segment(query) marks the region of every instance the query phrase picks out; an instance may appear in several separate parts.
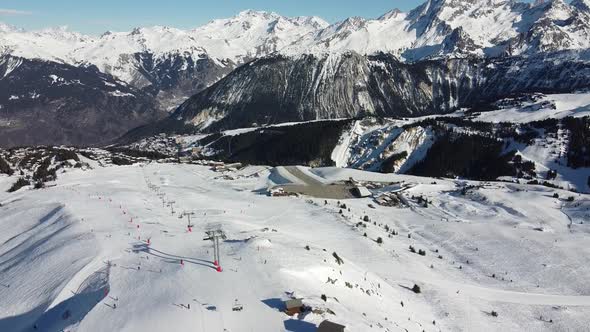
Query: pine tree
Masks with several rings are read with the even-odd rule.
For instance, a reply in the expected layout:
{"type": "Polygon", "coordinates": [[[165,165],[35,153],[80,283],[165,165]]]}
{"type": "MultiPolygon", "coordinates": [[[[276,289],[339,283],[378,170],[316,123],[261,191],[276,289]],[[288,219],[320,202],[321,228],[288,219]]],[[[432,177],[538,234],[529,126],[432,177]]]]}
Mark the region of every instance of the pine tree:
{"type": "Polygon", "coordinates": [[[420,294],[421,293],[421,289],[419,285],[415,284],[412,289],[413,292],[417,294],[420,294]]]}

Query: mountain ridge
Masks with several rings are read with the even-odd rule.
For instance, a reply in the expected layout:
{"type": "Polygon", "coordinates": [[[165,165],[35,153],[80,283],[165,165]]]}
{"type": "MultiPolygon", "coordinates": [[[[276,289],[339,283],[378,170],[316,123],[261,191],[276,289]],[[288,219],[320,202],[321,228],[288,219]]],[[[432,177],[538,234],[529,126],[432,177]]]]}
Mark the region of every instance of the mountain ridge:
{"type": "MultiPolygon", "coordinates": [[[[0,23],[0,49],[13,55],[48,60],[55,60],[76,64],[88,62],[107,72],[116,64],[120,55],[147,52],[151,52],[158,56],[175,53],[182,54],[190,53],[194,58],[206,55],[221,62],[230,61],[239,64],[254,58],[278,52],[289,55],[353,51],[362,54],[388,52],[396,54],[403,60],[420,60],[433,54],[404,55],[404,50],[438,45],[456,29],[460,28],[477,44],[479,51],[474,53],[483,56],[494,56],[493,51],[485,49],[503,46],[509,41],[517,42],[520,35],[534,32],[559,33],[571,39],[576,39],[574,43],[557,45],[554,50],[590,48],[590,42],[583,42],[580,37],[588,37],[590,22],[589,0],[574,0],[570,5],[562,0],[552,0],[533,4],[506,0],[469,1],[463,0],[429,0],[407,13],[394,8],[376,19],[352,17],[330,24],[316,16],[286,17],[273,12],[245,10],[230,18],[212,20],[201,26],[185,30],[164,26],[139,27],[127,32],[107,32],[98,37],[73,32],[64,27],[50,28],[29,32],[0,23]],[[38,42],[47,38],[60,42],[59,49],[38,42]],[[29,44],[33,43],[45,49],[47,54],[29,44]],[[367,43],[363,45],[356,43],[365,38],[367,43]],[[539,31],[541,25],[549,31],[539,31]],[[382,38],[387,35],[397,38],[382,38]]],[[[129,77],[113,71],[109,73],[131,84],[129,77]]],[[[520,53],[544,51],[544,48],[530,50],[525,48],[516,50],[520,53]]]]}
{"type": "MultiPolygon", "coordinates": [[[[491,57],[504,55],[528,55],[542,52],[590,48],[590,12],[587,0],[575,0],[570,5],[561,0],[554,0],[532,4],[505,0],[470,1],[462,0],[429,0],[409,12],[394,9],[375,19],[353,17],[331,24],[316,16],[286,17],[273,12],[245,10],[230,18],[213,20],[199,27],[185,30],[164,26],[139,27],[127,32],[107,32],[98,37],[70,31],[65,27],[50,28],[34,31],[27,31],[0,23],[0,54],[53,61],[74,65],[94,65],[102,71],[139,88],[149,86],[152,91],[167,90],[149,78],[151,73],[145,73],[136,54],[148,54],[156,65],[174,57],[180,61],[190,57],[193,63],[205,58],[215,63],[216,71],[226,73],[253,59],[277,53],[288,55],[312,54],[317,55],[354,51],[360,54],[392,53],[404,61],[418,61],[429,58],[467,56],[491,57]]],[[[214,79],[204,85],[213,84],[214,79]]],[[[181,68],[189,67],[186,63],[181,68]]]]}
{"type": "MultiPolygon", "coordinates": [[[[198,28],[184,30],[163,26],[136,28],[129,32],[108,32],[99,37],[85,36],[62,27],[29,32],[6,25],[0,25],[0,55],[37,61],[44,74],[57,63],[79,68],[95,67],[97,72],[112,76],[113,80],[153,100],[160,111],[173,113],[173,119],[180,113],[192,114],[186,122],[208,130],[246,125],[362,116],[375,113],[386,116],[411,116],[450,112],[459,106],[456,90],[459,84],[438,71],[413,73],[407,71],[392,82],[387,73],[378,74],[366,58],[385,54],[398,64],[395,68],[428,68],[435,62],[444,67],[447,62],[459,63],[456,59],[492,64],[513,58],[515,67],[524,59],[531,59],[527,68],[533,68],[531,61],[538,61],[539,66],[557,76],[545,77],[539,72],[534,74],[546,81],[545,86],[536,87],[550,89],[566,81],[544,59],[563,56],[572,63],[566,71],[583,81],[572,69],[579,65],[583,69],[588,61],[586,54],[590,46],[590,12],[587,5],[590,0],[576,0],[569,4],[561,0],[553,0],[532,4],[513,1],[429,0],[409,12],[392,10],[375,19],[352,17],[331,25],[317,17],[286,17],[275,13],[249,10],[230,18],[213,20],[198,28]],[[350,62],[342,72],[350,76],[350,81],[340,80],[340,90],[330,90],[327,78],[339,69],[335,67],[310,64],[305,61],[331,61],[351,54],[359,55],[356,67],[350,62]],[[250,71],[253,77],[238,76],[249,68],[281,58],[302,67],[281,68],[280,60],[263,72],[250,71]],[[242,97],[244,81],[269,91],[268,99],[260,99],[262,91],[252,91],[249,98],[242,97]],[[241,120],[220,118],[248,107],[241,120]],[[240,79],[220,90],[233,72],[240,79]],[[272,87],[256,81],[257,76],[277,83],[272,87]],[[445,92],[429,90],[442,81],[445,92]],[[242,107],[227,101],[233,99],[242,99],[242,107]],[[410,89],[407,82],[420,82],[418,86],[410,89]],[[415,91],[404,98],[400,91],[415,91]],[[233,96],[225,95],[229,91],[237,91],[233,96]],[[219,123],[208,128],[207,124],[219,123]]],[[[5,107],[13,102],[6,96],[0,99],[0,107],[5,107]]],[[[537,85],[514,78],[525,88],[537,85]]],[[[17,61],[12,63],[11,72],[18,68],[17,61]]],[[[494,69],[490,68],[486,73],[490,77],[494,69]]],[[[1,79],[11,79],[8,72],[1,79]]],[[[26,90],[20,96],[28,99],[26,90]]],[[[51,110],[51,104],[41,106],[51,110]]]]}
{"type": "Polygon", "coordinates": [[[386,117],[415,117],[449,113],[462,108],[468,108],[475,112],[488,109],[499,99],[531,93],[566,93],[590,88],[590,84],[586,77],[590,76],[590,51],[562,51],[550,54],[540,54],[534,57],[517,56],[492,59],[462,58],[439,60],[427,60],[416,63],[403,63],[392,55],[384,53],[368,56],[353,52],[325,56],[303,55],[299,57],[289,57],[282,55],[271,56],[253,61],[237,69],[212,86],[190,98],[165,120],[133,131],[123,139],[127,140],[160,133],[181,134],[200,132],[212,133],[225,130],[256,127],[292,122],[350,118],[362,118],[367,116],[386,117]]]}

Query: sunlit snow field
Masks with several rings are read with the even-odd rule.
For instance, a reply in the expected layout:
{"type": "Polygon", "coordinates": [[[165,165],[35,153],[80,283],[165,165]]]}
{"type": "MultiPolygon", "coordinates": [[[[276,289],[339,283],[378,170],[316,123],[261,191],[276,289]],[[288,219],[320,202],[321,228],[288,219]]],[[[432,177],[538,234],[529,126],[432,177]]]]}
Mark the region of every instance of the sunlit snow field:
{"type": "MultiPolygon", "coordinates": [[[[427,209],[414,204],[409,208],[380,207],[369,199],[352,199],[340,201],[347,206],[340,215],[337,201],[302,197],[267,197],[270,170],[260,167],[249,167],[231,174],[236,180],[218,180],[218,174],[202,166],[153,164],[142,166],[99,168],[89,171],[76,170],[60,175],[56,186],[42,190],[0,194],[0,331],[52,331],[313,331],[324,318],[347,326],[347,331],[550,330],[582,331],[589,328],[590,301],[589,262],[590,199],[577,194],[573,203],[553,198],[553,189],[491,182],[465,196],[457,194],[455,181],[380,174],[334,168],[300,171],[330,181],[349,179],[384,181],[406,181],[417,185],[404,195],[424,195],[432,202],[427,209]],[[204,241],[205,231],[213,226],[223,228],[228,238],[221,243],[221,273],[214,270],[211,241],[204,241]],[[299,318],[280,313],[281,301],[295,295],[317,311],[299,318]],[[188,232],[186,219],[177,217],[182,211],[194,211],[192,232],[188,232]],[[165,201],[174,201],[175,214],[148,185],[158,189],[165,201]],[[371,219],[366,228],[354,226],[366,215],[371,219]],[[426,250],[426,257],[409,252],[409,246],[426,250]],[[418,295],[409,290],[416,283],[423,291],[418,295]],[[335,252],[345,261],[340,266],[331,254],[335,252]],[[243,311],[231,311],[235,304],[243,305],[243,311]],[[393,229],[400,235],[388,237],[393,229]]],[[[0,190],[10,186],[7,178],[0,179],[0,190]]],[[[561,198],[570,195],[558,190],[561,198]]]]}

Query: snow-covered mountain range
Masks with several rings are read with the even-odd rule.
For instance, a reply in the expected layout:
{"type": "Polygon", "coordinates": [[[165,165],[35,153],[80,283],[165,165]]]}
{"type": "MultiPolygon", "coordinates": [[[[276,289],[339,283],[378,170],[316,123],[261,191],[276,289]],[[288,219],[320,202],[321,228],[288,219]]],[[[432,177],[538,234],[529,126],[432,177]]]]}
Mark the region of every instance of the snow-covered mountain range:
{"type": "Polygon", "coordinates": [[[321,56],[307,55],[296,57],[274,56],[256,60],[238,68],[211,87],[191,97],[167,118],[157,123],[133,131],[131,137],[150,135],[159,133],[216,132],[221,130],[256,127],[283,123],[329,119],[346,119],[373,116],[385,118],[413,117],[448,113],[461,109],[468,109],[473,112],[495,110],[494,102],[511,96],[535,93],[566,93],[590,89],[590,53],[586,51],[562,51],[525,57],[518,56],[483,59],[458,58],[407,63],[401,62],[391,54],[381,54],[366,56],[353,52],[321,56]]]}
{"type": "Polygon", "coordinates": [[[212,59],[217,66],[231,68],[250,59],[270,54],[294,43],[305,36],[316,34],[319,30],[328,26],[323,20],[313,17],[287,18],[274,13],[245,11],[232,18],[215,20],[203,26],[190,30],[184,30],[161,26],[137,28],[130,32],[107,32],[98,37],[82,35],[62,27],[28,32],[6,25],[0,26],[0,49],[2,53],[27,58],[41,59],[77,65],[90,64],[97,66],[100,70],[128,83],[141,87],[151,85],[150,70],[145,63],[145,54],[149,55],[153,68],[171,59],[184,62],[179,71],[186,71],[191,61],[194,65],[203,59],[212,59]]]}
{"type": "MultiPolygon", "coordinates": [[[[533,3],[497,0],[429,0],[409,13],[393,10],[375,19],[353,18],[330,24],[317,17],[285,17],[272,12],[244,11],[231,18],[215,20],[195,29],[187,30],[159,26],[134,29],[130,32],[107,32],[100,36],[82,35],[62,27],[35,31],[26,31],[0,23],[0,55],[3,63],[10,63],[1,80],[11,80],[11,75],[24,75],[18,65],[24,59],[35,61],[37,66],[60,64],[73,69],[96,67],[96,72],[110,76],[112,80],[153,98],[159,109],[171,112],[192,96],[201,93],[207,97],[204,103],[194,104],[204,98],[192,98],[182,118],[203,125],[218,120],[233,109],[219,109],[225,105],[236,106],[265,107],[260,114],[246,114],[236,125],[333,118],[367,114],[411,116],[447,112],[461,105],[461,87],[477,85],[485,66],[487,81],[496,82],[503,76],[494,75],[494,63],[503,62],[504,72],[518,78],[519,91],[504,92],[552,92],[570,92],[584,87],[584,77],[563,88],[554,89],[563,75],[544,77],[543,73],[552,72],[547,58],[560,54],[559,61],[575,73],[578,66],[586,67],[590,42],[590,0],[575,0],[569,3],[562,0],[540,1],[533,3]],[[277,84],[269,87],[271,99],[243,95],[249,91],[260,93],[266,82],[260,82],[257,76],[244,77],[244,73],[255,75],[261,71],[238,68],[247,62],[267,69],[277,84]],[[395,59],[395,68],[407,65],[418,69],[402,72],[391,85],[392,68],[380,70],[370,57],[382,55],[395,59]],[[469,68],[458,80],[432,68],[447,67],[448,59],[457,60],[469,68]],[[523,60],[539,75],[528,81],[516,74],[523,60]],[[420,81],[418,100],[407,99],[406,91],[398,87],[420,81]],[[338,73],[346,73],[345,85],[338,91],[329,86],[338,73]],[[341,59],[358,59],[348,67],[340,67],[341,59]],[[289,65],[282,69],[277,67],[285,61],[265,60],[279,58],[301,67],[289,65]],[[290,91],[297,86],[300,92],[279,96],[275,92],[290,91]],[[276,109],[287,110],[277,117],[276,109]],[[536,59],[544,68],[535,68],[536,59]],[[431,90],[441,85],[445,91],[431,90]],[[425,74],[420,77],[412,76],[414,72],[425,74]],[[234,78],[220,81],[232,73],[234,78]],[[541,91],[533,91],[535,86],[541,86],[541,91]],[[220,82],[209,91],[202,91],[220,82]],[[292,104],[280,104],[281,99],[292,104]],[[254,82],[248,88],[245,82],[254,82]],[[336,110],[334,105],[345,106],[336,110]]],[[[0,119],[5,123],[22,121],[17,114],[21,108],[9,97],[16,95],[25,98],[31,91],[18,91],[19,87],[11,83],[12,94],[0,100],[0,107],[13,117],[0,119]]],[[[55,112],[53,98],[42,98],[45,108],[55,112]]],[[[49,69],[38,68],[37,72],[53,75],[49,69]]],[[[76,100],[81,109],[87,103],[76,100]]],[[[93,89],[102,89],[104,85],[100,84],[93,89]]]]}
{"type": "Polygon", "coordinates": [[[381,52],[395,53],[403,60],[418,60],[433,56],[460,55],[497,56],[503,54],[517,55],[571,49],[585,49],[590,47],[590,0],[576,0],[569,4],[562,0],[540,1],[534,4],[503,0],[429,0],[409,13],[393,10],[376,19],[354,17],[330,25],[319,17],[301,17],[289,18],[274,13],[255,11],[244,11],[229,19],[218,19],[191,30],[184,30],[160,26],[137,28],[130,32],[107,32],[98,37],[79,34],[64,27],[33,31],[26,31],[6,25],[0,25],[0,53],[27,58],[35,58],[72,64],[91,64],[123,81],[142,87],[149,85],[150,81],[139,54],[150,54],[154,65],[172,58],[191,58],[195,63],[201,59],[209,59],[221,67],[232,66],[277,52],[289,55],[318,54],[353,51],[362,54],[381,52]]]}

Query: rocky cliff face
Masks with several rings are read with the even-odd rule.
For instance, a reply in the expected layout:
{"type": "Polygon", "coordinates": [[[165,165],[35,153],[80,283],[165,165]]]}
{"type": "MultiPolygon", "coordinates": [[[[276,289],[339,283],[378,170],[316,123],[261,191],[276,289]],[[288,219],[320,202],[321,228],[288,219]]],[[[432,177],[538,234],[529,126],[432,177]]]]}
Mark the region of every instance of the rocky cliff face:
{"type": "Polygon", "coordinates": [[[115,79],[109,75],[100,73],[96,67],[78,67],[50,62],[5,56],[0,58],[0,145],[4,147],[19,145],[45,145],[54,144],[87,145],[105,144],[141,123],[146,124],[162,118],[166,114],[159,110],[154,100],[150,96],[115,79]]]}
{"type": "Polygon", "coordinates": [[[388,116],[416,116],[448,111],[457,106],[456,102],[463,87],[472,88],[474,80],[466,75],[459,76],[465,69],[472,70],[468,60],[459,60],[442,63],[437,62],[414,64],[405,64],[388,55],[364,56],[354,53],[321,57],[306,56],[291,58],[279,56],[255,61],[240,68],[210,88],[196,95],[181,106],[172,116],[196,127],[201,130],[212,130],[263,125],[284,122],[323,119],[350,118],[369,115],[388,116]]]}
{"type": "Polygon", "coordinates": [[[237,65],[229,61],[221,63],[206,56],[195,58],[189,55],[173,54],[157,57],[152,52],[135,53],[133,57],[135,72],[130,84],[134,86],[139,86],[142,90],[155,98],[163,110],[172,111],[192,95],[205,89],[222,78],[234,69],[237,65]]]}
{"type": "Polygon", "coordinates": [[[354,53],[321,57],[303,56],[292,58],[279,56],[257,60],[239,68],[210,88],[196,95],[183,104],[170,118],[174,121],[201,131],[211,131],[244,127],[252,127],[283,122],[362,117],[369,115],[384,117],[408,117],[447,113],[462,107],[471,107],[491,102],[510,95],[534,92],[569,92],[590,87],[590,64],[587,52],[563,52],[550,55],[488,59],[465,58],[423,61],[411,64],[401,62],[394,57],[386,54],[364,56],[354,53]]]}

